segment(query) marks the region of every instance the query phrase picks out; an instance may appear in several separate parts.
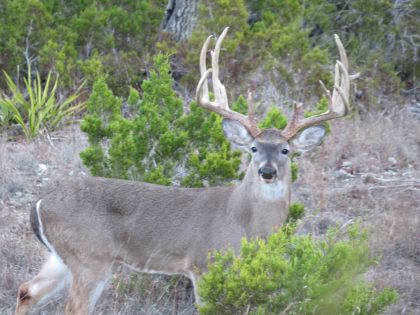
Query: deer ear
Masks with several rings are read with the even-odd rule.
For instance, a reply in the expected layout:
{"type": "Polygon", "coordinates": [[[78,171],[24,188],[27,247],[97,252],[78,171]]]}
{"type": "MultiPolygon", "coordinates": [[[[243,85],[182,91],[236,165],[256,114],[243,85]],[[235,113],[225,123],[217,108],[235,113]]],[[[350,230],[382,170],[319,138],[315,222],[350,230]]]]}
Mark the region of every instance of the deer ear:
{"type": "Polygon", "coordinates": [[[309,127],[303,130],[290,140],[290,144],[293,150],[298,153],[303,153],[312,150],[319,145],[326,134],[326,130],[325,127],[320,125],[321,126],[315,126],[309,127]]]}
{"type": "Polygon", "coordinates": [[[229,139],[231,143],[239,147],[249,146],[253,141],[254,139],[252,135],[249,132],[242,124],[237,121],[226,118],[225,117],[222,121],[222,125],[225,136],[229,139]]]}

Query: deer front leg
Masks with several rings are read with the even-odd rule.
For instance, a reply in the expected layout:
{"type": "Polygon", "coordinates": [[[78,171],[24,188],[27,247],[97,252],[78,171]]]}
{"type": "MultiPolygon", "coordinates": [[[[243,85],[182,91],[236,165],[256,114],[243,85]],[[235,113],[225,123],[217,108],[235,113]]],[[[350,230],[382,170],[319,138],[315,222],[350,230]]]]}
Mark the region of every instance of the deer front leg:
{"type": "Polygon", "coordinates": [[[23,315],[28,313],[31,308],[40,302],[47,299],[65,287],[70,281],[71,275],[67,267],[63,263],[61,259],[56,254],[50,254],[49,258],[44,264],[38,275],[31,280],[21,285],[18,290],[17,303],[15,311],[15,315],[23,315]]]}
{"type": "Polygon", "coordinates": [[[111,273],[111,265],[99,267],[94,265],[84,268],[79,265],[76,272],[72,270],[73,275],[73,279],[66,308],[66,315],[86,315],[91,314],[97,301],[102,293],[102,292],[111,273]]]}

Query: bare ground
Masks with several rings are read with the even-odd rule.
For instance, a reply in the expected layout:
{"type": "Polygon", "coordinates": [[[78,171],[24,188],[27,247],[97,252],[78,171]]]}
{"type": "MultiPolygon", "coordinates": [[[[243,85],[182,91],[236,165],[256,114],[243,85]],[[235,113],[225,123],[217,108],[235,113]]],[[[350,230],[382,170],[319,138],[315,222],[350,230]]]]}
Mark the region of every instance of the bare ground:
{"type": "MultiPolygon", "coordinates": [[[[420,314],[420,248],[419,244],[420,176],[420,120],[410,117],[404,110],[393,113],[372,115],[360,120],[346,120],[334,122],[331,133],[321,148],[307,158],[299,157],[300,173],[299,179],[294,185],[294,200],[305,203],[306,213],[298,232],[322,235],[331,226],[342,226],[358,221],[369,229],[371,251],[382,258],[366,276],[379,287],[392,287],[398,290],[400,297],[398,302],[387,310],[386,314],[420,314]]],[[[78,153],[86,146],[86,138],[79,130],[78,124],[52,134],[50,139],[45,138],[29,143],[25,141],[7,141],[5,135],[0,141],[0,314],[12,314],[18,286],[35,275],[39,269],[46,251],[33,234],[30,228],[28,214],[31,206],[37,198],[66,177],[85,176],[87,172],[81,164],[78,153]]],[[[182,277],[173,277],[138,275],[118,266],[95,310],[95,314],[195,314],[192,290],[189,281],[182,277]]],[[[64,296],[58,296],[45,306],[34,311],[34,314],[63,314],[64,296]]]]}

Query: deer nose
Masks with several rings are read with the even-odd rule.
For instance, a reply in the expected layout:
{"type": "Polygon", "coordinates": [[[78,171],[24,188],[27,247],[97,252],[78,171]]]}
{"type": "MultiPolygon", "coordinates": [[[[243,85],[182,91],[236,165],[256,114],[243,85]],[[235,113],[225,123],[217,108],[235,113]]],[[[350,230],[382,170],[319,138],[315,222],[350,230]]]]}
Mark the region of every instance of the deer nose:
{"type": "Polygon", "coordinates": [[[270,166],[264,166],[259,169],[258,172],[264,179],[273,179],[276,175],[277,172],[276,169],[270,166]]]}

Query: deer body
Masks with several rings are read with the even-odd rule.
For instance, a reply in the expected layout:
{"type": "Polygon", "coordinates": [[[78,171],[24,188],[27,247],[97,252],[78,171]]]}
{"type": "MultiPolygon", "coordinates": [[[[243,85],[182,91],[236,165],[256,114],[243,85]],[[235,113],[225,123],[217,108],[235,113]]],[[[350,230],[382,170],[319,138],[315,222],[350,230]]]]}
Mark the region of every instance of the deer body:
{"type": "MultiPolygon", "coordinates": [[[[70,314],[86,314],[90,313],[108,278],[115,262],[122,262],[136,270],[154,273],[187,275],[193,282],[197,301],[196,283],[201,273],[206,270],[208,255],[211,251],[232,248],[238,252],[242,237],[265,237],[287,220],[291,182],[290,159],[280,156],[278,151],[289,145],[283,140],[260,152],[262,156],[251,163],[242,182],[236,187],[190,188],[170,187],[131,181],[89,177],[64,182],[52,192],[37,202],[31,213],[31,221],[35,232],[50,252],[50,257],[38,276],[20,287],[16,314],[26,314],[29,308],[68,283],[73,282],[66,311],[70,314]],[[259,172],[261,164],[268,165],[277,171],[275,178],[263,179],[259,172]]],[[[259,138],[270,138],[278,131],[269,130],[259,138]]]]}
{"type": "Polygon", "coordinates": [[[225,135],[235,147],[249,153],[252,157],[243,181],[235,187],[198,188],[193,189],[162,186],[130,181],[90,177],[63,182],[60,186],[37,202],[31,213],[31,222],[36,234],[49,250],[50,256],[36,277],[20,286],[17,299],[16,315],[26,314],[30,308],[70,283],[70,291],[66,309],[67,314],[90,314],[111,274],[114,263],[119,261],[144,272],[175,274],[183,274],[192,280],[197,302],[197,280],[202,272],[206,270],[208,254],[212,251],[233,248],[238,251],[243,237],[251,238],[256,237],[264,238],[287,220],[291,191],[291,156],[295,153],[308,151],[319,145],[325,134],[325,129],[317,124],[345,115],[350,81],[350,77],[347,72],[348,64],[344,49],[336,36],[342,62],[337,62],[335,73],[335,89],[332,95],[323,87],[329,100],[329,108],[327,112],[314,117],[299,119],[301,105],[296,103],[291,120],[284,130],[270,129],[260,130],[253,117],[253,106],[250,92],[248,96],[249,112],[248,117],[232,111],[228,106],[226,92],[218,77],[218,60],[221,44],[226,34],[226,28],[217,41],[212,58],[212,69],[206,70],[206,58],[210,37],[205,41],[200,58],[201,77],[197,89],[197,104],[224,116],[222,123],[225,135]],[[215,99],[211,102],[208,94],[207,77],[211,72],[215,99]]]}
{"type": "Polygon", "coordinates": [[[49,223],[44,225],[43,233],[61,259],[69,265],[75,252],[79,252],[78,257],[89,255],[98,259],[102,265],[106,260],[110,264],[119,260],[137,269],[163,273],[183,274],[189,277],[194,269],[206,270],[207,256],[212,250],[230,247],[238,249],[242,237],[267,236],[273,228],[282,225],[287,217],[288,201],[281,192],[278,198],[265,198],[257,186],[250,181],[254,178],[248,174],[246,178],[239,186],[233,187],[199,188],[184,188],[168,187],[137,182],[120,180],[88,177],[84,179],[68,181],[41,200],[38,211],[33,211],[34,220],[49,223]],[[206,209],[206,211],[197,211],[197,209],[206,209]],[[70,237],[73,242],[67,242],[70,237]]]}

